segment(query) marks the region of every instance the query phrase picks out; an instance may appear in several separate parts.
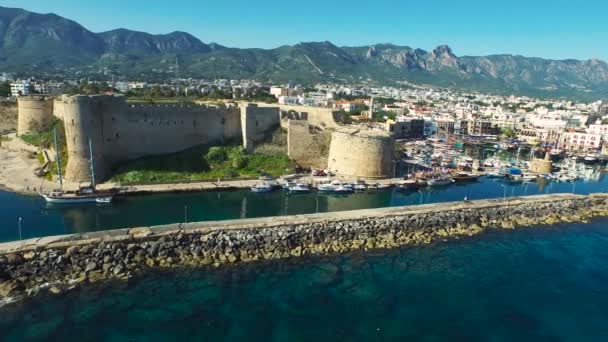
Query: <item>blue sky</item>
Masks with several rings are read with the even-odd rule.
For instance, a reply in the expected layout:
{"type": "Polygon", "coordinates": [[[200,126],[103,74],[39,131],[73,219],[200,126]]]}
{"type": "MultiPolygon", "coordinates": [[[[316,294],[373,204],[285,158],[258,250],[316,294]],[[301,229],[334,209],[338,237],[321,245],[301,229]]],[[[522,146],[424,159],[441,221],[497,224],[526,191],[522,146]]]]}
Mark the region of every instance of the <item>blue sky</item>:
{"type": "Polygon", "coordinates": [[[508,53],[557,59],[572,58],[582,59],[597,58],[608,60],[608,25],[606,21],[608,1],[596,0],[567,1],[563,0],[422,0],[333,1],[329,0],[214,0],[182,0],[170,1],[140,0],[0,0],[1,6],[20,7],[32,11],[46,13],[51,12],[75,20],[95,33],[120,27],[153,33],[166,33],[177,30],[189,32],[205,42],[215,42],[232,47],[257,47],[268,48],[305,41],[331,41],[337,45],[365,45],[382,42],[429,49],[441,44],[449,44],[457,55],[477,55],[508,53]]]}

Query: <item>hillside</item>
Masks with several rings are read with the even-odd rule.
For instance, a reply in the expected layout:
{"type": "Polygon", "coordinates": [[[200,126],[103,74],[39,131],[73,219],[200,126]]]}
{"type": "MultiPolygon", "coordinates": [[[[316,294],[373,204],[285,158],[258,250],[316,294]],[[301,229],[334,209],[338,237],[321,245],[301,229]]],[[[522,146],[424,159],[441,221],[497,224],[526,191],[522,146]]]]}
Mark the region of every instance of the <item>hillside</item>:
{"type": "Polygon", "coordinates": [[[471,56],[456,56],[450,47],[443,45],[431,51],[389,44],[358,47],[339,47],[329,42],[311,42],[269,49],[247,49],[229,48],[213,43],[207,44],[186,32],[174,32],[162,36],[122,29],[99,33],[91,32],[76,22],[51,14],[38,14],[19,9],[0,7],[0,71],[35,73],[63,73],[104,78],[123,75],[144,80],[164,80],[175,75],[175,64],[179,63],[179,76],[184,77],[209,78],[252,78],[260,80],[285,81],[290,80],[305,83],[324,81],[348,82],[370,80],[385,84],[393,84],[398,81],[509,94],[588,99],[605,99],[608,94],[608,64],[599,60],[552,60],[511,55],[471,56]]]}

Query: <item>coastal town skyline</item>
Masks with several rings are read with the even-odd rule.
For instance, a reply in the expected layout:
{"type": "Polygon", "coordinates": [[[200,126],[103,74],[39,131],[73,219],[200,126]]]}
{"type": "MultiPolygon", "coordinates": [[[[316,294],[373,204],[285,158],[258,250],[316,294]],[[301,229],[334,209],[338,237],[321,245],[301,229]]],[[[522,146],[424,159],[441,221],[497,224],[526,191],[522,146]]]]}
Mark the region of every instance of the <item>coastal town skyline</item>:
{"type": "Polygon", "coordinates": [[[449,44],[458,55],[471,56],[510,54],[551,59],[595,59],[608,60],[608,49],[596,42],[607,34],[600,15],[608,9],[608,3],[597,1],[587,2],[585,7],[569,1],[558,1],[559,7],[555,2],[539,1],[532,3],[521,1],[509,2],[509,6],[490,5],[480,1],[469,1],[464,4],[442,1],[434,1],[428,4],[404,4],[382,1],[370,5],[363,2],[333,3],[307,2],[307,6],[294,6],[271,1],[262,6],[243,1],[228,4],[185,1],[178,6],[171,4],[150,4],[140,1],[126,3],[112,0],[101,3],[84,3],[69,0],[58,3],[48,3],[31,0],[18,1],[2,0],[0,6],[17,7],[40,13],[52,13],[77,20],[95,33],[123,28],[155,34],[165,34],[176,31],[188,32],[207,43],[213,42],[232,47],[268,49],[310,41],[330,41],[339,46],[362,46],[387,43],[430,50],[439,45],[449,44]]]}
{"type": "Polygon", "coordinates": [[[155,340],[264,341],[604,341],[608,335],[608,295],[602,290],[608,275],[608,67],[608,48],[601,44],[608,30],[602,26],[608,3],[563,1],[506,2],[433,0],[417,3],[390,1],[223,2],[81,1],[0,0],[0,330],[3,341],[155,340]]]}

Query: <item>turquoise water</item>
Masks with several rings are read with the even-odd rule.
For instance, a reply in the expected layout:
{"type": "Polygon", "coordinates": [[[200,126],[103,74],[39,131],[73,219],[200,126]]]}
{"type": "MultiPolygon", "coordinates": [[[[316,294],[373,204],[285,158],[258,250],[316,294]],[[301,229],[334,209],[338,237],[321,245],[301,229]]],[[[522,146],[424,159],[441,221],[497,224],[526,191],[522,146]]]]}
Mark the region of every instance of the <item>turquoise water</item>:
{"type": "Polygon", "coordinates": [[[361,193],[343,197],[313,193],[300,195],[289,195],[281,191],[264,194],[253,194],[248,191],[191,193],[187,194],[167,194],[119,198],[112,205],[49,206],[40,198],[0,191],[0,242],[19,240],[18,219],[22,217],[22,237],[25,238],[109,229],[156,225],[183,222],[186,218],[189,222],[326,212],[453,201],[460,201],[467,197],[471,199],[496,198],[551,193],[572,193],[583,194],[608,191],[608,178],[606,174],[596,173],[594,180],[571,183],[537,183],[513,185],[507,184],[494,179],[482,179],[478,182],[414,192],[403,192],[395,190],[361,193]]]}
{"type": "Polygon", "coordinates": [[[62,296],[41,295],[33,299],[0,308],[0,330],[4,341],[42,339],[58,341],[83,340],[136,341],[407,341],[608,341],[608,219],[600,219],[588,224],[568,224],[511,231],[489,232],[469,239],[421,247],[252,264],[211,270],[199,269],[180,269],[133,279],[127,283],[116,282],[90,286],[62,296]]]}

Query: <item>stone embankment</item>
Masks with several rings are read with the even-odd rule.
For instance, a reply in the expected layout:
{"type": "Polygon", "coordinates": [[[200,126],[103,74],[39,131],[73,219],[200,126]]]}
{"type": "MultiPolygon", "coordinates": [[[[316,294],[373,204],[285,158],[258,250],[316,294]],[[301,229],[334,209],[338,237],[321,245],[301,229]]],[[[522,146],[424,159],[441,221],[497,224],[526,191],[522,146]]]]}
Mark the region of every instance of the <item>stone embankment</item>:
{"type": "Polygon", "coordinates": [[[534,196],[507,200],[485,200],[307,215],[148,227],[52,237],[0,244],[0,297],[9,297],[35,293],[44,288],[53,293],[59,293],[86,283],[114,278],[125,279],[137,274],[162,268],[175,267],[216,266],[233,263],[345,252],[360,249],[379,249],[410,245],[427,244],[432,242],[475,235],[487,229],[503,229],[561,222],[584,221],[596,216],[608,216],[608,194],[597,194],[586,196],[563,194],[534,196]]]}

